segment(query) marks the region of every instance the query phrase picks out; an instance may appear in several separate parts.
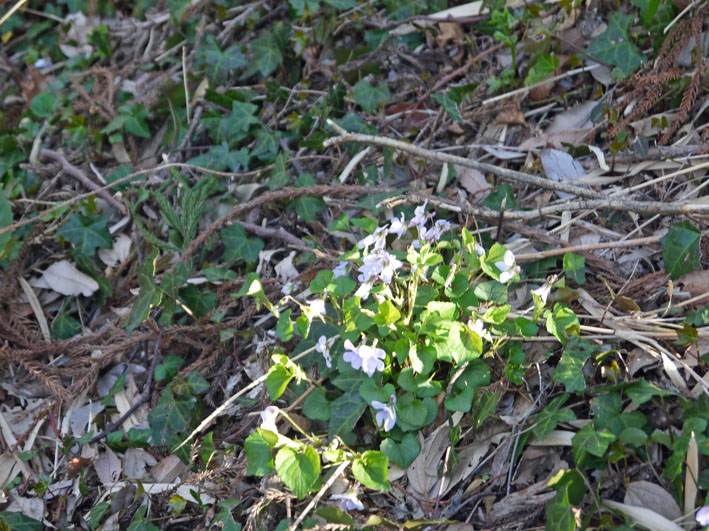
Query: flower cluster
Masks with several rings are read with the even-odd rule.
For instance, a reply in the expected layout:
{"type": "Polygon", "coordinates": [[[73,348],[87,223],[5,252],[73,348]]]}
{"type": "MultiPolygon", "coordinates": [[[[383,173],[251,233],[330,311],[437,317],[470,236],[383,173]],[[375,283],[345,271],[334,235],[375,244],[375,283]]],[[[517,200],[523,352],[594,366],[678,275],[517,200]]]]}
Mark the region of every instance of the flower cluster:
{"type": "Polygon", "coordinates": [[[319,352],[323,355],[327,367],[332,369],[332,359],[330,353],[330,349],[333,345],[336,339],[335,337],[327,339],[325,335],[319,337],[318,343],[315,345],[315,350],[319,352]]]}
{"type": "Polygon", "coordinates": [[[385,367],[384,362],[386,355],[384,350],[376,347],[378,341],[376,338],[372,346],[367,346],[363,339],[362,344],[358,347],[354,347],[353,343],[349,340],[345,340],[345,353],[343,357],[345,361],[351,364],[354,369],[363,371],[367,376],[372,377],[376,371],[383,372],[385,367]]]}

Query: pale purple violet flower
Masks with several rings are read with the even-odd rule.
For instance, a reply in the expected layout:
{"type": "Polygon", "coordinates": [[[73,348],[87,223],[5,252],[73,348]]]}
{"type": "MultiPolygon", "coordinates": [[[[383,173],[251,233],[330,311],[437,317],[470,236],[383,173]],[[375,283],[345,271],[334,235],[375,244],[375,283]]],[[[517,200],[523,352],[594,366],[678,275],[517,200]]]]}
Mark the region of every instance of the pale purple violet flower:
{"type": "Polygon", "coordinates": [[[370,281],[379,275],[382,270],[382,265],[380,257],[378,253],[373,253],[363,257],[363,264],[358,269],[359,273],[358,278],[359,282],[366,282],[370,281]]]}
{"type": "Polygon", "coordinates": [[[699,508],[699,510],[696,514],[696,520],[699,525],[704,526],[709,526],[709,505],[699,508]]]}
{"type": "Polygon", "coordinates": [[[370,281],[366,282],[363,282],[356,291],[354,295],[360,297],[363,302],[368,298],[373,287],[373,283],[370,281]]]}
{"type": "Polygon", "coordinates": [[[486,252],[483,246],[477,243],[475,243],[475,251],[478,256],[479,257],[483,256],[486,252]]]}
{"type": "Polygon", "coordinates": [[[289,295],[294,291],[295,287],[296,287],[294,282],[289,280],[283,285],[281,289],[281,293],[284,295],[289,295]]]}
{"type": "Polygon", "coordinates": [[[333,277],[334,279],[338,278],[347,274],[349,269],[350,263],[349,261],[341,261],[333,270],[334,275],[333,277]]]}
{"type": "Polygon", "coordinates": [[[275,406],[268,406],[260,413],[261,423],[259,428],[276,433],[278,433],[278,429],[276,425],[276,420],[279,414],[279,409],[275,406]]]}
{"type": "Polygon", "coordinates": [[[384,403],[377,401],[372,401],[371,405],[374,409],[379,410],[375,415],[375,419],[378,426],[388,432],[393,428],[396,422],[396,413],[394,409],[394,406],[396,402],[396,396],[391,394],[389,403],[384,403]]]}
{"type": "Polygon", "coordinates": [[[324,299],[315,299],[308,302],[308,309],[312,314],[313,317],[324,316],[325,314],[325,303],[324,299]]]}
{"type": "Polygon", "coordinates": [[[515,265],[515,257],[512,251],[508,250],[504,252],[503,261],[496,261],[495,266],[501,271],[500,278],[500,282],[504,284],[510,281],[514,276],[514,275],[520,271],[519,267],[515,265]]]}
{"type": "Polygon", "coordinates": [[[402,262],[395,258],[391,253],[383,252],[380,254],[381,264],[381,271],[379,276],[384,283],[389,284],[391,283],[394,273],[403,265],[402,262]]]}
{"type": "Polygon", "coordinates": [[[404,233],[408,228],[408,224],[406,224],[404,220],[405,218],[403,212],[399,218],[394,218],[391,222],[388,231],[391,234],[396,234],[400,239],[404,233]]]}
{"type": "Polygon", "coordinates": [[[549,295],[552,287],[550,283],[546,283],[538,288],[532,291],[532,293],[538,295],[541,299],[544,304],[546,304],[549,295]]]}
{"type": "Polygon", "coordinates": [[[470,330],[478,334],[482,338],[484,338],[486,334],[484,323],[481,319],[478,318],[473,325],[472,320],[468,322],[468,326],[470,330]]]}
{"type": "Polygon", "coordinates": [[[358,510],[360,511],[364,509],[364,506],[357,497],[357,492],[353,489],[346,492],[347,493],[336,495],[332,495],[330,499],[336,500],[340,500],[339,508],[345,510],[345,511],[358,510]]]}
{"type": "Polygon", "coordinates": [[[386,354],[384,350],[376,347],[378,340],[375,339],[373,345],[369,346],[363,343],[356,349],[350,340],[346,340],[344,344],[346,351],[342,359],[351,364],[354,369],[363,371],[367,376],[372,377],[377,370],[381,372],[385,369],[384,361],[386,354]]]}
{"type": "Polygon", "coordinates": [[[410,224],[419,228],[419,232],[421,232],[429,216],[427,216],[425,212],[427,204],[427,199],[423,205],[417,206],[414,213],[414,217],[410,220],[410,224]]]}
{"type": "Polygon", "coordinates": [[[451,223],[446,220],[437,220],[434,224],[432,228],[427,231],[423,236],[424,239],[431,241],[438,241],[444,232],[448,231],[451,227],[451,223]]]}
{"type": "Polygon", "coordinates": [[[327,367],[330,368],[332,367],[332,359],[329,351],[333,344],[334,344],[335,338],[327,339],[325,335],[321,335],[314,349],[319,352],[323,355],[327,367]]]}
{"type": "Polygon", "coordinates": [[[374,249],[377,250],[383,249],[386,243],[386,237],[388,233],[388,229],[384,227],[378,227],[375,231],[359,241],[358,246],[359,249],[363,249],[367,248],[371,245],[374,245],[374,249]]]}

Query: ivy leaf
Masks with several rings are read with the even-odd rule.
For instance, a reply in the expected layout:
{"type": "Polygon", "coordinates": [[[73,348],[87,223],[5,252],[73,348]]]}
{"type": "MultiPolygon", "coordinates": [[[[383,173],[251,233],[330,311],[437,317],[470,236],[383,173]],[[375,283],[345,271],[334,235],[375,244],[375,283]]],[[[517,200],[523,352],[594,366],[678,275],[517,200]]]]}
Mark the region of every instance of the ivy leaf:
{"type": "Polygon", "coordinates": [[[153,444],[158,445],[165,445],[169,443],[173,435],[183,433],[187,428],[197,405],[197,398],[191,395],[179,395],[175,396],[170,390],[166,390],[161,396],[160,400],[153,410],[148,414],[148,421],[151,431],[153,444]]]}
{"type": "Polygon", "coordinates": [[[208,152],[193,158],[189,160],[189,163],[202,167],[212,169],[216,171],[223,171],[227,169],[233,172],[238,171],[243,168],[247,170],[251,157],[247,148],[243,146],[239,151],[230,150],[228,143],[224,140],[220,145],[212,146],[208,152]]]}
{"type": "Polygon", "coordinates": [[[560,64],[559,58],[553,53],[549,54],[543,54],[539,56],[535,64],[530,69],[524,81],[525,85],[532,85],[541,81],[553,74],[560,64]]]}
{"type": "Polygon", "coordinates": [[[575,461],[579,467],[581,462],[588,454],[598,457],[603,457],[611,442],[615,441],[615,435],[607,430],[600,429],[596,429],[592,423],[590,423],[576,433],[572,439],[572,446],[575,461]]]}
{"type": "Polygon", "coordinates": [[[649,382],[644,379],[642,379],[630,385],[625,389],[625,392],[635,406],[641,405],[655,396],[662,396],[660,397],[671,396],[675,394],[670,391],[662,389],[649,382]]]}
{"type": "Polygon", "coordinates": [[[595,39],[588,48],[588,53],[592,56],[611,65],[616,66],[628,74],[636,70],[646,59],[636,46],[632,43],[629,30],[634,17],[617,11],[611,14],[606,31],[595,39]]]}
{"type": "Polygon", "coordinates": [[[281,188],[287,185],[290,179],[290,177],[287,172],[286,165],[288,154],[285,152],[281,152],[276,157],[274,163],[274,167],[271,173],[268,185],[270,190],[273,190],[281,188]]]}
{"type": "Polygon", "coordinates": [[[388,491],[391,487],[387,480],[388,458],[384,453],[378,451],[368,450],[354,459],[352,463],[352,471],[354,476],[359,482],[368,487],[383,491],[388,491]]]}
{"type": "Polygon", "coordinates": [[[252,103],[237,101],[232,102],[232,111],[223,124],[227,138],[234,136],[243,136],[248,130],[251,125],[260,123],[259,119],[254,115],[258,107],[252,103]]]}
{"type": "Polygon", "coordinates": [[[585,379],[582,370],[584,363],[591,355],[593,351],[591,345],[585,342],[577,341],[573,341],[565,349],[552,377],[553,382],[559,382],[564,384],[567,392],[583,391],[585,385],[585,379]]]}
{"type": "Polygon", "coordinates": [[[213,35],[207,35],[201,45],[196,56],[196,67],[200,68],[204,67],[208,75],[211,87],[216,87],[224,83],[227,79],[229,72],[235,69],[246,66],[248,63],[245,57],[237,45],[233,45],[222,51],[216,39],[213,35]]]}
{"type": "Polygon", "coordinates": [[[265,128],[261,128],[256,135],[256,140],[251,155],[256,157],[262,161],[269,162],[275,158],[279,151],[280,146],[281,132],[279,131],[271,131],[265,128]]]}
{"type": "Polygon", "coordinates": [[[243,77],[249,77],[258,71],[264,77],[270,75],[283,61],[283,57],[273,34],[267,31],[261,34],[252,44],[253,56],[251,65],[245,73],[243,77]]]}
{"type": "MultiPolygon", "coordinates": [[[[318,197],[307,196],[299,198],[294,201],[296,212],[304,221],[311,222],[315,220],[319,212],[326,206],[322,198],[318,197]]],[[[310,174],[304,173],[297,178],[295,185],[297,187],[301,187],[312,186],[316,184],[314,179],[310,174]]]]}
{"type": "Polygon", "coordinates": [[[666,235],[661,240],[665,271],[670,274],[673,280],[689,272],[699,269],[699,243],[701,232],[688,221],[685,221],[674,225],[666,235]]]}
{"type": "Polygon", "coordinates": [[[365,80],[361,80],[353,87],[353,98],[365,111],[370,112],[376,110],[380,104],[390,101],[391,97],[387,84],[383,81],[375,86],[365,80]]]}
{"type": "Polygon", "coordinates": [[[320,460],[316,450],[309,446],[305,446],[299,450],[288,447],[284,447],[280,449],[275,458],[275,467],[278,475],[285,485],[292,489],[298,499],[302,499],[313,487],[317,482],[320,476],[320,460]]]}
{"type": "Polygon", "coordinates": [[[233,262],[242,259],[249,263],[258,260],[260,251],[264,248],[264,242],[258,238],[251,238],[247,237],[246,231],[240,223],[236,222],[221,231],[219,236],[225,246],[224,259],[227,262],[233,262]]]}
{"type": "Polygon", "coordinates": [[[420,444],[415,435],[411,433],[406,433],[400,443],[393,442],[393,439],[389,438],[383,440],[380,447],[381,451],[388,456],[390,460],[402,469],[406,469],[414,460],[419,455],[420,449],[420,444]]]}
{"type": "Polygon", "coordinates": [[[448,93],[439,92],[433,94],[432,97],[435,101],[439,103],[443,108],[455,121],[459,122],[463,121],[460,114],[458,110],[457,103],[452,99],[448,93]]]}
{"type": "Polygon", "coordinates": [[[76,245],[78,250],[83,254],[90,257],[95,255],[97,247],[101,247],[111,249],[113,244],[107,224],[107,220],[98,214],[93,214],[86,216],[76,214],[72,214],[67,222],[58,230],[57,234],[72,243],[76,245]]]}
{"type": "Polygon", "coordinates": [[[193,284],[189,284],[189,285],[181,289],[179,293],[181,298],[186,305],[194,314],[197,318],[201,318],[210,312],[216,306],[216,295],[210,291],[202,292],[198,287],[193,284]]]}
{"type": "Polygon", "coordinates": [[[152,307],[158,305],[161,299],[161,293],[156,285],[154,277],[154,268],[158,253],[157,248],[149,255],[138,269],[138,281],[140,290],[134,302],[126,327],[128,334],[147,318],[152,307]]]}
{"type": "Polygon", "coordinates": [[[567,401],[570,395],[562,395],[553,400],[543,409],[539,413],[536,418],[536,425],[533,429],[533,433],[536,438],[540,440],[544,439],[551,431],[555,429],[558,423],[577,419],[571,408],[566,408],[560,409],[563,404],[567,401]]]}
{"type": "Polygon", "coordinates": [[[324,0],[325,3],[335,8],[340,10],[344,10],[351,9],[358,6],[357,0],[324,0]]]}
{"type": "Polygon", "coordinates": [[[1,523],[0,529],[7,529],[13,531],[40,531],[44,528],[42,522],[25,515],[20,512],[1,511],[0,514],[0,525],[1,523]]]}

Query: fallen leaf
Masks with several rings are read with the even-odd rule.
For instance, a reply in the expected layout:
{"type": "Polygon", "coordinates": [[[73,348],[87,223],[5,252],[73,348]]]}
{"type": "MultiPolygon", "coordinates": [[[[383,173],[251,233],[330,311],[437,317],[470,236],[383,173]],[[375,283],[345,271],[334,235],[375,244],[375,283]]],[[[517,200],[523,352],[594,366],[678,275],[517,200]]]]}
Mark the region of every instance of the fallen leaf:
{"type": "Polygon", "coordinates": [[[674,520],[682,516],[680,508],[670,493],[668,493],[662,486],[647,481],[642,480],[629,483],[627,487],[624,499],[624,503],[631,506],[642,507],[653,510],[664,517],[670,520],[674,520]]]}
{"type": "MultiPolygon", "coordinates": [[[[543,149],[540,155],[543,168],[545,173],[548,178],[556,182],[565,182],[571,180],[577,179],[585,175],[585,171],[582,165],[569,154],[563,151],[555,149],[543,149]]],[[[566,199],[572,197],[572,195],[564,192],[557,192],[560,197],[566,199]]]]}
{"type": "Polygon", "coordinates": [[[171,483],[179,476],[185,472],[187,468],[177,456],[173,455],[169,455],[156,464],[151,470],[151,474],[156,481],[162,483],[171,483]]]}
{"type": "Polygon", "coordinates": [[[101,482],[105,485],[111,485],[117,482],[120,477],[122,469],[121,461],[117,456],[110,448],[106,448],[105,452],[102,453],[94,463],[94,467],[101,482]]]}
{"type": "Polygon", "coordinates": [[[141,448],[128,448],[125,452],[123,460],[123,465],[124,477],[127,479],[134,479],[143,480],[146,475],[146,466],[151,467],[157,465],[157,460],[145,450],[141,448]]]}
{"type": "Polygon", "coordinates": [[[675,282],[680,285],[691,294],[692,298],[709,292],[709,270],[701,270],[699,271],[693,271],[684,275],[675,282]]]}
{"type": "Polygon", "coordinates": [[[602,505],[609,509],[619,511],[638,524],[654,531],[683,531],[683,528],[662,516],[656,512],[646,508],[637,507],[609,500],[603,500],[602,505]]]}
{"type": "Polygon", "coordinates": [[[44,273],[42,277],[33,284],[36,287],[48,288],[64,295],[75,296],[80,294],[87,297],[91,295],[100,288],[98,283],[92,278],[81,272],[72,264],[66,260],[62,260],[51,265],[44,273]]]}
{"type": "Polygon", "coordinates": [[[130,256],[130,250],[132,243],[130,237],[124,234],[120,234],[115,240],[112,248],[110,249],[99,248],[98,253],[99,258],[109,267],[114,267],[120,264],[130,256]]]}

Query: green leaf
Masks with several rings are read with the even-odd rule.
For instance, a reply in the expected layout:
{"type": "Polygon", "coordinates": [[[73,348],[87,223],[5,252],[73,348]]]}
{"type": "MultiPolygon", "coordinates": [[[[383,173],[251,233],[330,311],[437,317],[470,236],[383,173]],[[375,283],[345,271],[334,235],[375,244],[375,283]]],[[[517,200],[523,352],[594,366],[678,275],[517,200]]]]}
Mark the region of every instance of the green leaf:
{"type": "Polygon", "coordinates": [[[564,384],[567,392],[582,391],[585,387],[585,379],[582,370],[583,365],[593,352],[593,348],[589,343],[582,341],[574,340],[564,349],[561,359],[556,368],[552,377],[552,381],[559,382],[564,384]]]}
{"type": "Polygon", "coordinates": [[[540,55],[534,65],[530,69],[524,81],[525,85],[532,85],[541,81],[553,74],[560,64],[559,58],[552,52],[551,54],[544,54],[540,55]]]}
{"type": "Polygon", "coordinates": [[[294,375],[287,367],[282,364],[274,364],[269,370],[266,379],[266,385],[271,399],[275,401],[277,399],[284,393],[288,385],[294,376],[294,375]]]}
{"type": "Polygon", "coordinates": [[[389,102],[391,98],[387,83],[383,81],[374,86],[369,82],[365,80],[361,80],[353,87],[353,98],[365,111],[370,112],[376,110],[381,103],[389,102]]]}
{"type": "Polygon", "coordinates": [[[313,487],[317,483],[320,476],[320,460],[316,450],[309,446],[305,446],[299,450],[288,447],[284,447],[280,449],[275,458],[275,466],[277,474],[284,484],[292,490],[299,499],[302,499],[313,487]]]}
{"type": "Polygon", "coordinates": [[[184,303],[194,314],[198,319],[206,315],[214,309],[216,304],[216,294],[206,289],[203,293],[195,284],[188,284],[187,286],[179,290],[179,294],[184,303]]]}
{"type": "Polygon", "coordinates": [[[491,376],[488,365],[480,359],[476,359],[469,362],[468,366],[453,384],[451,396],[446,397],[444,403],[446,408],[453,411],[461,411],[466,412],[470,411],[476,388],[483,387],[489,385],[491,376]]]}
{"type": "MultiPolygon", "coordinates": [[[[11,206],[4,194],[0,186],[0,230],[9,226],[13,223],[13,215],[11,206]]],[[[4,233],[0,234],[0,258],[3,254],[3,251],[12,237],[13,231],[9,231],[4,233]]]]}
{"type": "Polygon", "coordinates": [[[345,510],[332,506],[328,506],[324,507],[320,507],[314,511],[315,514],[323,518],[330,523],[347,525],[351,526],[355,524],[354,520],[345,510]]]}
{"type": "Polygon", "coordinates": [[[274,167],[271,173],[269,181],[269,190],[275,190],[284,187],[290,182],[290,176],[288,175],[286,165],[288,157],[288,153],[281,151],[276,157],[274,163],[274,167]]]}
{"type": "Polygon", "coordinates": [[[219,171],[229,170],[235,172],[241,169],[247,169],[250,161],[251,157],[247,148],[243,146],[239,151],[230,150],[228,143],[225,141],[218,145],[212,146],[208,152],[193,158],[188,161],[191,164],[202,167],[219,171]]]}
{"type": "Polygon", "coordinates": [[[585,258],[581,255],[573,253],[566,253],[563,257],[563,268],[566,274],[566,277],[574,281],[580,285],[583,285],[586,281],[584,267],[585,269],[585,258]]]}
{"type": "Polygon", "coordinates": [[[647,59],[632,42],[629,29],[634,16],[624,14],[619,11],[615,11],[610,16],[606,31],[594,40],[588,48],[588,53],[594,58],[599,59],[613,66],[616,66],[628,74],[633,72],[647,59]]]}
{"type": "Polygon", "coordinates": [[[383,326],[392,324],[396,322],[401,318],[401,314],[394,304],[386,299],[385,301],[379,304],[378,312],[375,316],[374,321],[377,325],[383,326]]]}
{"type": "Polygon", "coordinates": [[[92,507],[89,513],[88,523],[92,531],[98,527],[101,519],[106,512],[112,505],[108,502],[101,502],[92,507]]]}
{"type": "Polygon", "coordinates": [[[77,320],[63,313],[62,313],[53,321],[51,328],[51,337],[54,339],[68,339],[81,332],[81,323],[77,320]]]}
{"type": "Polygon", "coordinates": [[[551,431],[555,429],[558,423],[577,419],[574,413],[570,408],[565,408],[561,409],[561,407],[568,399],[570,395],[562,395],[552,400],[536,417],[536,424],[533,429],[533,433],[536,438],[540,440],[544,439],[551,431]]]}
{"type": "Polygon", "coordinates": [[[219,236],[225,247],[224,258],[225,262],[233,262],[242,259],[247,262],[254,262],[258,260],[259,254],[264,247],[264,242],[259,238],[248,238],[246,231],[240,223],[234,222],[219,233],[219,236]]]}
{"type": "Polygon", "coordinates": [[[247,458],[247,475],[264,476],[270,473],[273,469],[274,464],[272,454],[272,449],[259,431],[255,431],[248,436],[244,442],[244,448],[247,458]]]}
{"type": "Polygon", "coordinates": [[[414,433],[406,433],[402,439],[401,443],[397,443],[391,438],[384,439],[381,444],[380,449],[383,453],[387,455],[390,460],[402,469],[406,469],[414,460],[418,455],[420,451],[420,444],[414,433]]]}
{"type": "Polygon", "coordinates": [[[661,389],[644,379],[642,379],[637,382],[631,384],[625,389],[625,393],[631,400],[634,406],[642,405],[655,396],[666,397],[675,394],[670,391],[661,389]]]}
{"type": "MultiPolygon", "coordinates": [[[[326,206],[322,198],[309,196],[299,198],[294,201],[296,213],[306,222],[311,222],[315,220],[319,212],[326,206]]],[[[299,176],[295,184],[296,187],[301,187],[312,186],[316,184],[314,178],[309,174],[306,173],[299,176]]]]}
{"type": "Polygon", "coordinates": [[[95,255],[97,247],[101,247],[111,249],[113,244],[107,224],[107,220],[102,216],[95,214],[84,216],[76,214],[72,214],[69,219],[57,232],[59,236],[76,245],[78,250],[83,254],[90,257],[95,255]]]}
{"type": "Polygon", "coordinates": [[[250,67],[245,74],[245,77],[249,77],[258,71],[263,77],[269,76],[283,61],[283,58],[275,38],[271,32],[267,31],[259,36],[252,44],[253,56],[250,67]]]}
{"type": "Polygon", "coordinates": [[[148,421],[151,431],[153,444],[158,445],[167,445],[174,435],[178,435],[185,431],[189,425],[193,414],[198,414],[198,401],[196,397],[189,395],[175,395],[168,389],[162,393],[160,401],[158,403],[148,415],[148,421]]]}
{"type": "Polygon", "coordinates": [[[349,433],[354,429],[355,425],[367,407],[366,403],[362,398],[358,391],[348,390],[342,395],[331,402],[331,414],[328,431],[328,437],[330,441],[336,436],[342,436],[349,433]]]}
{"type": "Polygon", "coordinates": [[[304,415],[309,418],[314,420],[329,421],[331,414],[330,403],[327,399],[325,393],[321,390],[316,388],[304,399],[302,411],[304,415]]]}
{"type": "Polygon", "coordinates": [[[351,9],[359,5],[357,0],[324,0],[324,4],[325,3],[337,9],[342,10],[346,10],[351,9]]]}
{"type": "Polygon", "coordinates": [[[196,68],[205,68],[212,88],[215,88],[224,83],[227,79],[229,72],[235,69],[246,66],[248,62],[237,45],[233,45],[222,51],[214,35],[207,34],[196,55],[196,68]]]}
{"type": "Polygon", "coordinates": [[[210,384],[196,371],[191,371],[184,380],[186,384],[189,389],[189,392],[197,396],[201,395],[207,392],[210,388],[210,384]]]}
{"type": "Polygon", "coordinates": [[[558,501],[555,497],[548,505],[546,509],[546,531],[575,531],[577,528],[574,512],[568,502],[558,501]]]}
{"type": "Polygon", "coordinates": [[[167,2],[170,14],[172,15],[177,22],[181,22],[186,8],[190,5],[191,1],[189,0],[167,0],[167,2]]]}
{"type": "Polygon", "coordinates": [[[699,244],[701,232],[688,221],[684,221],[674,225],[666,235],[661,240],[664,266],[666,272],[670,274],[672,279],[674,280],[689,272],[699,269],[699,244]]]}
{"type": "Polygon", "coordinates": [[[251,125],[260,123],[258,117],[254,115],[258,109],[256,105],[249,103],[236,100],[232,102],[232,110],[225,124],[226,128],[225,132],[228,138],[234,135],[238,136],[248,132],[251,125]]]}
{"type": "Polygon", "coordinates": [[[293,336],[294,330],[293,324],[290,318],[291,313],[292,309],[288,308],[282,312],[279,316],[276,328],[276,335],[280,341],[286,342],[291,340],[293,336]]]}
{"type": "Polygon", "coordinates": [[[166,356],[162,363],[156,366],[154,376],[156,381],[162,381],[171,382],[176,375],[179,369],[185,362],[183,358],[176,356],[166,356]]]}
{"type": "Polygon", "coordinates": [[[160,303],[161,297],[161,292],[156,285],[154,275],[154,269],[158,254],[157,248],[154,248],[151,254],[145,257],[143,264],[139,267],[137,276],[140,290],[134,302],[126,325],[126,329],[129,334],[147,318],[152,308],[160,303]]]}
{"type": "Polygon", "coordinates": [[[562,344],[566,344],[570,337],[578,336],[580,332],[580,323],[577,316],[572,309],[562,303],[556,303],[554,307],[553,312],[549,310],[545,311],[546,319],[546,327],[548,332],[556,337],[562,344]]]}
{"type": "Polygon", "coordinates": [[[572,439],[572,445],[574,457],[577,466],[581,466],[586,454],[602,458],[611,442],[615,441],[615,435],[606,430],[600,429],[596,429],[592,423],[590,423],[576,433],[572,439]]]}
{"type": "Polygon", "coordinates": [[[30,109],[38,118],[47,118],[53,114],[56,104],[56,96],[54,92],[50,91],[46,91],[34,96],[30,105],[30,109]]]}
{"type": "Polygon", "coordinates": [[[5,526],[8,531],[41,531],[43,528],[43,524],[39,521],[23,514],[20,512],[12,512],[2,511],[0,514],[0,523],[4,524],[4,526],[0,526],[0,529],[5,526]]]}
{"type": "Polygon", "coordinates": [[[432,94],[432,98],[441,105],[446,112],[457,122],[461,122],[463,121],[459,112],[456,102],[452,99],[448,93],[439,92],[432,94]]]}
{"type": "Polygon", "coordinates": [[[383,491],[387,491],[391,488],[387,480],[388,458],[384,453],[378,451],[368,450],[354,459],[352,463],[352,471],[355,478],[362,484],[371,488],[383,491]]]}
{"type": "Polygon", "coordinates": [[[271,131],[265,128],[262,128],[257,132],[254,146],[251,155],[256,157],[260,160],[266,162],[272,161],[278,154],[280,147],[280,140],[282,135],[280,131],[271,131]]]}

